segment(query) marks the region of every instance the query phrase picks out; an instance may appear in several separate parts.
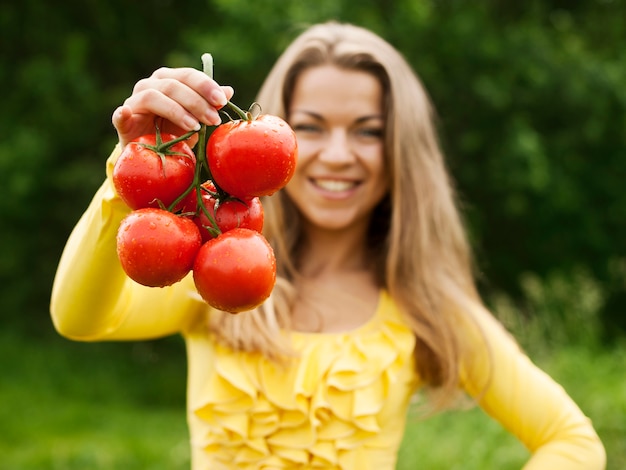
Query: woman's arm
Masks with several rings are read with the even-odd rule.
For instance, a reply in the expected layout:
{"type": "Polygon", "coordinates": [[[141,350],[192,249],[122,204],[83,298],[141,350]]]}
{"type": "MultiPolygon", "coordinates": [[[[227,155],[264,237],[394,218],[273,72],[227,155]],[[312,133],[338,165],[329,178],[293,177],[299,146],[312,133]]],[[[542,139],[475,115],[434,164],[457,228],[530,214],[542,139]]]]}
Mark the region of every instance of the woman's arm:
{"type": "Polygon", "coordinates": [[[190,276],[175,285],[164,288],[151,288],[142,286],[129,279],[122,270],[117,257],[115,239],[120,222],[130,210],[115,193],[111,180],[112,167],[121,147],[133,139],[154,131],[155,120],[160,122],[161,131],[178,135],[199,128],[200,122],[210,125],[220,124],[219,110],[234,93],[231,87],[221,86],[201,71],[189,68],[161,68],[148,77],[137,82],[130,97],[114,111],[112,118],[120,143],[107,163],[107,178],[96,194],[70,236],[59,263],[52,291],[51,310],[53,321],[58,331],[67,337],[84,340],[115,339],[135,339],[162,336],[179,331],[207,308],[196,293],[190,276]]]}
{"type": "Polygon", "coordinates": [[[489,352],[482,346],[464,366],[463,383],[470,394],[478,397],[480,406],[508,430],[519,438],[533,455],[524,468],[528,470],[600,470],[605,468],[606,462],[605,450],[591,423],[562,387],[532,363],[509,334],[487,311],[479,311],[476,316],[480,327],[489,343],[489,352]]]}
{"type": "Polygon", "coordinates": [[[118,147],[107,161],[108,178],[99,189],[85,212],[70,235],[59,263],[52,290],[51,311],[53,322],[60,334],[76,340],[142,339],[158,337],[175,333],[183,329],[200,314],[206,310],[206,305],[196,296],[192,280],[188,277],[179,283],[165,288],[151,288],[139,285],[126,276],[120,265],[116,251],[116,234],[120,221],[131,211],[115,193],[110,177],[112,166],[119,153],[118,147]]]}

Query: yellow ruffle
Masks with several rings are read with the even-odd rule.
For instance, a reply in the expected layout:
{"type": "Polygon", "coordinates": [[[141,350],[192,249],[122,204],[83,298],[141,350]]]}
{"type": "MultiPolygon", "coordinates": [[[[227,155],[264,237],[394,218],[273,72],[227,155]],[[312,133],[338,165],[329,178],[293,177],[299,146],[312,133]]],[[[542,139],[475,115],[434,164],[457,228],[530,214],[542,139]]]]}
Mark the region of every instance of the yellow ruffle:
{"type": "Polygon", "coordinates": [[[212,468],[262,469],[307,468],[381,470],[394,468],[397,449],[402,438],[406,411],[415,383],[413,360],[414,336],[402,320],[390,298],[383,291],[376,314],[368,323],[353,332],[337,334],[292,333],[294,347],[302,356],[285,366],[277,365],[255,354],[238,353],[216,344],[214,370],[204,388],[201,403],[191,404],[193,412],[203,422],[201,441],[193,443],[203,448],[212,468]]]}

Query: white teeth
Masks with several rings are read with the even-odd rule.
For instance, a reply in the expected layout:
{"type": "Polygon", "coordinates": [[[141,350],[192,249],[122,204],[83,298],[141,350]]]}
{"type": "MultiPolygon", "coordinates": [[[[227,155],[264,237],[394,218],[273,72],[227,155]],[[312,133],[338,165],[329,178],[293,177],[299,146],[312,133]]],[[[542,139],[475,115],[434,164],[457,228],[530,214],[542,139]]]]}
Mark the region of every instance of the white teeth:
{"type": "Polygon", "coordinates": [[[349,190],[355,187],[357,183],[353,181],[338,180],[322,179],[317,179],[313,181],[317,186],[325,190],[335,192],[340,192],[349,190]]]}

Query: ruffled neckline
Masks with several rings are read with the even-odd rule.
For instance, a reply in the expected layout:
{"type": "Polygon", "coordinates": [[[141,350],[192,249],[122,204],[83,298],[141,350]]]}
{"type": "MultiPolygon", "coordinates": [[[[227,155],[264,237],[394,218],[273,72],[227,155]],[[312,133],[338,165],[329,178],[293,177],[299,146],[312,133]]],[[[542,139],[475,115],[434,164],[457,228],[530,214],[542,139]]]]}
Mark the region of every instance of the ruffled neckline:
{"type": "Polygon", "coordinates": [[[344,469],[393,468],[396,452],[402,437],[406,408],[415,385],[413,361],[414,336],[385,292],[381,292],[375,313],[367,322],[350,331],[325,333],[292,332],[293,346],[301,355],[285,367],[269,361],[260,355],[234,351],[223,345],[215,344],[213,370],[199,395],[203,399],[198,403],[190,403],[191,411],[201,422],[193,444],[203,449],[211,468],[331,468],[344,469]]]}

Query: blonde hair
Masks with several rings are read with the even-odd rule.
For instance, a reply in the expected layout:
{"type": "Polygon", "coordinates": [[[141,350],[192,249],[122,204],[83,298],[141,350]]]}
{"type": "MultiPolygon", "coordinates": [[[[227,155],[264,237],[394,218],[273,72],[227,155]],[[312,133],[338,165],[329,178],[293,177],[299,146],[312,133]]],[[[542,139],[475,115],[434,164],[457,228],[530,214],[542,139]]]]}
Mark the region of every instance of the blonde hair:
{"type": "MultiPolygon", "coordinates": [[[[331,22],[312,26],[300,35],[282,54],[267,77],[256,99],[265,113],[286,117],[295,81],[304,69],[325,64],[333,64],[339,67],[367,71],[379,79],[384,91],[385,135],[385,156],[388,169],[390,194],[375,210],[369,233],[376,272],[382,287],[386,288],[405,316],[416,337],[416,362],[420,379],[443,392],[441,396],[451,396],[458,387],[462,357],[465,345],[457,324],[472,315],[468,312],[481,304],[474,282],[470,249],[456,202],[456,198],[437,139],[433,109],[424,88],[407,62],[392,46],[370,31],[353,25],[331,22]]],[[[295,264],[300,238],[300,215],[283,191],[263,201],[266,216],[264,232],[276,252],[279,280],[271,300],[255,311],[234,317],[222,314],[212,316],[212,329],[222,339],[237,348],[260,351],[275,358],[287,351],[281,331],[289,324],[289,310],[294,297],[292,282],[297,276],[295,264]]]]}

